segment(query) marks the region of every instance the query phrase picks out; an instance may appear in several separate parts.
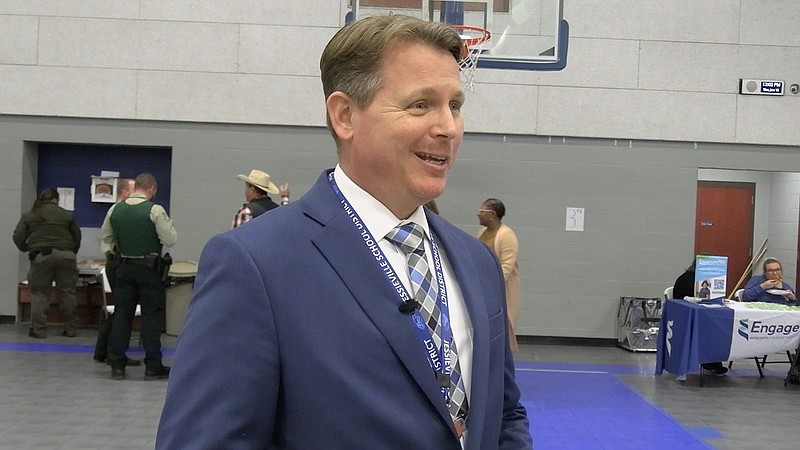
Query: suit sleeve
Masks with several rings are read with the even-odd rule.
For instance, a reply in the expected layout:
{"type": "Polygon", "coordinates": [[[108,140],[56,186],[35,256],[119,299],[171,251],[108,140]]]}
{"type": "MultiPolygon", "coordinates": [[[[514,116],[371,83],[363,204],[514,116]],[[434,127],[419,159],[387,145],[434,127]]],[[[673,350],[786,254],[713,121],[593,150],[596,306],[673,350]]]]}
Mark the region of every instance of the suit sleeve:
{"type": "Polygon", "coordinates": [[[270,449],[280,385],[279,348],[269,300],[261,273],[241,244],[227,233],[212,238],[203,251],[199,264],[194,294],[178,341],[164,407],[158,428],[156,449],[270,449]]]}
{"type": "Polygon", "coordinates": [[[529,427],[529,421],[525,407],[520,403],[520,392],[515,380],[515,370],[510,348],[508,342],[506,345],[506,367],[505,374],[504,411],[501,431],[498,448],[501,449],[514,450],[531,449],[533,445],[529,427]]]}
{"type": "MultiPolygon", "coordinates": [[[[498,448],[502,450],[514,450],[533,449],[533,444],[527,412],[521,401],[521,393],[516,381],[513,354],[510,347],[509,339],[504,337],[504,350],[505,356],[503,414],[501,430],[498,444],[498,448]]],[[[510,332],[506,321],[506,336],[510,332]]]]}

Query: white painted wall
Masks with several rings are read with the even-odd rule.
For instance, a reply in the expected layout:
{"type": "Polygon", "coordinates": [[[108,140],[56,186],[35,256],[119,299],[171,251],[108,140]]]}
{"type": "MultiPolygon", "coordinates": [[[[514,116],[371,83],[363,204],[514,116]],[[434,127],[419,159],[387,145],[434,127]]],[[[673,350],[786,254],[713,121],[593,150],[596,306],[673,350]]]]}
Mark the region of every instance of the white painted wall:
{"type": "MultiPolygon", "coordinates": [[[[769,236],[771,250],[793,275],[796,252],[800,162],[800,96],[762,97],[738,95],[738,78],[770,78],[800,83],[800,2],[784,0],[719,0],[711,3],[686,0],[564,0],[571,32],[568,68],[558,73],[478,70],[476,90],[466,103],[467,134],[447,191],[438,203],[446,219],[471,232],[478,230],[474,211],[485,197],[501,197],[508,206],[507,222],[520,235],[523,302],[518,331],[530,335],[615,338],[615,316],[619,296],[658,297],[692,259],[696,179],[753,180],[757,183],[755,243],[769,236]],[[586,207],[586,231],[579,233],[564,231],[565,207],[586,207]]],[[[325,44],[343,22],[346,1],[319,0],[199,2],[195,0],[81,0],[0,0],[0,181],[0,225],[9,232],[35,196],[35,142],[59,142],[167,146],[173,148],[172,211],[181,235],[173,257],[196,260],[207,238],[226,229],[243,196],[235,175],[259,166],[290,185],[299,197],[325,168],[335,163],[335,150],[326,130],[317,59],[325,44]]],[[[0,273],[0,315],[16,314],[15,284],[26,275],[27,262],[7,238],[0,257],[7,270],[0,273]]]]}
{"type": "MultiPolygon", "coordinates": [[[[348,0],[297,0],[283,3],[252,0],[217,2],[138,0],[70,2],[0,0],[0,109],[0,113],[157,120],[323,126],[322,96],[318,76],[318,59],[324,44],[343,23],[348,0]]],[[[798,145],[800,132],[793,119],[800,110],[800,95],[778,97],[738,96],[738,78],[765,78],[800,83],[800,39],[797,32],[800,4],[794,1],[732,0],[701,2],[690,0],[654,0],[635,2],[624,0],[565,0],[564,16],[570,24],[569,63],[563,72],[478,70],[476,91],[466,104],[467,130],[476,132],[690,141],[798,145]]]]}

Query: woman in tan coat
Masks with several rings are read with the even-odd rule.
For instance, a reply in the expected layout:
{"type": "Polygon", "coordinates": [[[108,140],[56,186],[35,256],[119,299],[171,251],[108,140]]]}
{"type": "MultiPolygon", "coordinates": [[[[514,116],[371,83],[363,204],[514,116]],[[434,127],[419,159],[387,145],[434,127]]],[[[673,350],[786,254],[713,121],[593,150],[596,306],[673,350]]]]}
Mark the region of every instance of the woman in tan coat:
{"type": "Polygon", "coordinates": [[[477,215],[480,223],[483,227],[479,231],[477,237],[493,250],[500,262],[505,280],[507,310],[509,325],[509,337],[512,350],[517,350],[517,343],[515,333],[515,325],[519,309],[521,290],[517,259],[518,259],[518,242],[515,232],[501,221],[505,214],[505,206],[499,199],[489,198],[483,202],[477,215]]]}

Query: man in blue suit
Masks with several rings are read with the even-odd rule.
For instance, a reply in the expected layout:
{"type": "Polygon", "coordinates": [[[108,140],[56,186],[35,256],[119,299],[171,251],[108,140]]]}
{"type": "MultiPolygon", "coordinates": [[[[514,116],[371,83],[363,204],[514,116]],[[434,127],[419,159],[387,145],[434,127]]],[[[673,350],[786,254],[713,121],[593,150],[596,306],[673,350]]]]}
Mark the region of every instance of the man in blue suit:
{"type": "Polygon", "coordinates": [[[422,205],[441,194],[463,136],[462,102],[458,63],[463,49],[460,37],[448,26],[402,16],[375,16],[346,25],[329,42],[320,61],[329,127],[337,144],[338,166],[323,173],[309,192],[298,201],[255,218],[250,224],[212,238],[201,255],[194,296],[180,335],[157,439],[157,449],[499,449],[527,449],[532,447],[528,421],[515,380],[512,355],[509,348],[502,272],[490,249],[434,214],[427,215],[422,205]],[[415,263],[425,260],[429,270],[409,271],[412,260],[396,242],[396,229],[418,237],[415,263]]]}

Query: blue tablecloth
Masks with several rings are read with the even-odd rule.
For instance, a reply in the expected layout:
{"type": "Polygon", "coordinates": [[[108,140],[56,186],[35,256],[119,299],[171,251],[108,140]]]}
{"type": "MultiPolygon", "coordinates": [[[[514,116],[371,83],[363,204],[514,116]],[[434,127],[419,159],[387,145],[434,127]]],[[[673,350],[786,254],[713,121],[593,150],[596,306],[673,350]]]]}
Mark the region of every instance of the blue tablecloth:
{"type": "Polygon", "coordinates": [[[680,376],[698,372],[702,363],[725,361],[796,349],[800,340],[800,308],[760,303],[734,303],[723,305],[707,305],[691,303],[684,300],[671,299],[664,302],[658,335],[656,375],[660,375],[664,371],[680,376]]]}
{"type": "Polygon", "coordinates": [[[701,363],[725,361],[730,353],[734,316],[733,310],[726,307],[707,307],[681,300],[672,299],[665,301],[661,319],[657,345],[657,356],[656,375],[666,371],[679,376],[698,371],[701,363]]]}

